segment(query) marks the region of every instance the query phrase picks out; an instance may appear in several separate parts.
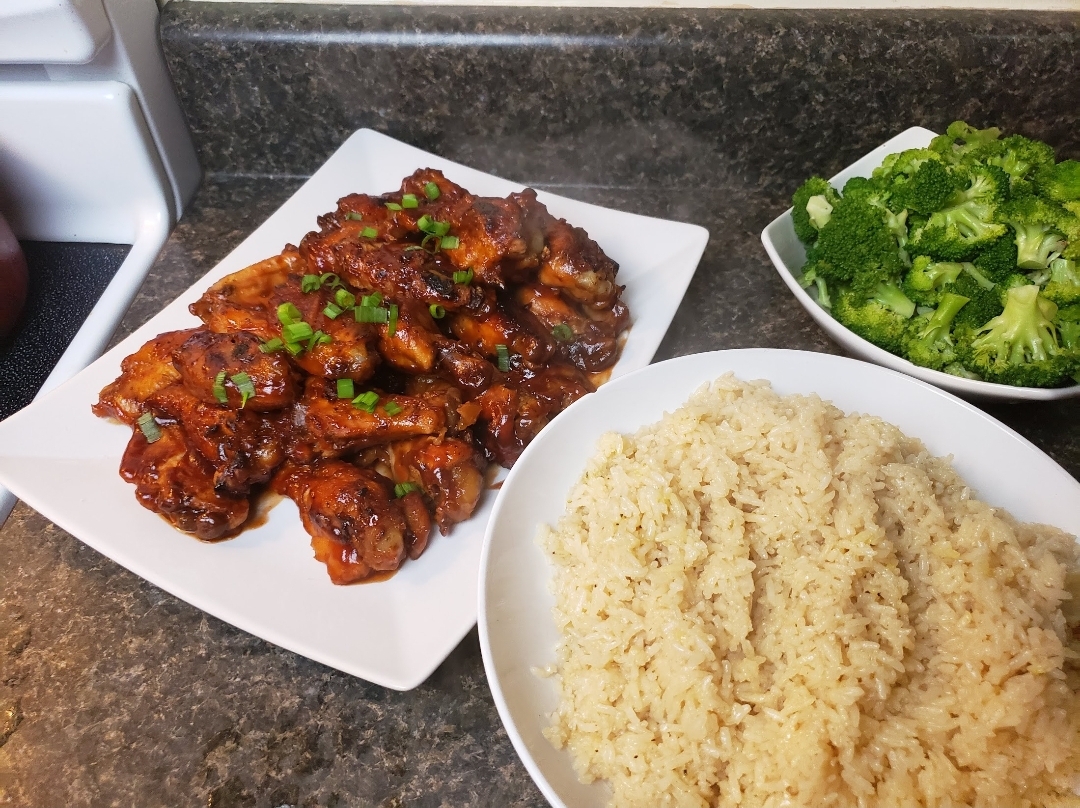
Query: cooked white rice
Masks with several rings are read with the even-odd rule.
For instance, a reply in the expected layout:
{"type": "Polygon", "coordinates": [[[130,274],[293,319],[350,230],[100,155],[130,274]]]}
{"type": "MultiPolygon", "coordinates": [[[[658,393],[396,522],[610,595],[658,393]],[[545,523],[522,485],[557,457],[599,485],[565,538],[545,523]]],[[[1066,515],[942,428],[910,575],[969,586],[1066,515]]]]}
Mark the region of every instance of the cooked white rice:
{"type": "Polygon", "coordinates": [[[561,701],[546,734],[557,747],[567,747],[582,781],[608,780],[617,808],[708,806],[987,806],[1072,805],[1080,760],[1080,653],[1060,608],[1067,595],[1066,575],[1078,565],[1075,539],[1053,527],[1017,524],[1008,514],[977,500],[945,459],[930,457],[921,443],[875,417],[845,414],[814,396],[778,397],[765,382],[743,383],[727,375],[696,393],[685,406],[632,436],[606,435],[573,492],[558,528],[543,530],[541,541],[554,563],[555,618],[562,636],[554,674],[561,701]]]}

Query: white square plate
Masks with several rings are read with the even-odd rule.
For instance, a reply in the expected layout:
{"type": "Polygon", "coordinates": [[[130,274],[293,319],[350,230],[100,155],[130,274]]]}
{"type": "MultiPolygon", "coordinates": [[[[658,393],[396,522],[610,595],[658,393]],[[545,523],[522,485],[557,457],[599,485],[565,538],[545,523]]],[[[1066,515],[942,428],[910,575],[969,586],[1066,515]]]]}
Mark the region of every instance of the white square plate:
{"type": "MultiPolygon", "coordinates": [[[[186,307],[217,279],[274,254],[316,227],[316,216],[335,209],[338,198],[355,191],[379,194],[397,189],[403,177],[422,167],[434,167],[475,194],[499,197],[522,189],[520,185],[453,163],[367,129],[356,132],[289,200],[216,267],[138,331],[60,388],[0,424],[0,483],[59,526],[143,578],[212,615],[291,651],[386,687],[407,691],[424,681],[476,623],[479,551],[496,492],[487,491],[471,519],[456,526],[449,536],[436,536],[420,560],[407,562],[391,580],[366,585],[334,586],[313,555],[293,502],[285,500],[271,510],[266,523],[222,544],[206,544],[184,535],[136,502],[133,489],[117,472],[131,429],[93,416],[90,409],[101,388],[119,375],[121,360],[157,333],[198,325],[186,307]]],[[[620,266],[619,282],[626,285],[625,297],[633,323],[613,378],[647,365],[668,328],[709,238],[705,228],[619,212],[540,192],[539,199],[557,216],[585,229],[620,266]]]]}
{"type": "MultiPolygon", "coordinates": [[[[806,260],[805,247],[795,234],[790,207],[763,230],[761,237],[764,246],[777,271],[795,297],[817,323],[848,353],[855,357],[905,373],[964,397],[979,399],[1046,401],[1064,399],[1080,395],[1080,384],[1057,388],[1019,387],[963,378],[916,365],[879,347],[855,334],[830,315],[799,283],[798,278],[806,260]]],[[[933,131],[918,127],[912,127],[892,138],[834,176],[829,182],[839,190],[853,177],[869,177],[888,155],[906,150],[926,147],[936,135],[933,131]]]]}

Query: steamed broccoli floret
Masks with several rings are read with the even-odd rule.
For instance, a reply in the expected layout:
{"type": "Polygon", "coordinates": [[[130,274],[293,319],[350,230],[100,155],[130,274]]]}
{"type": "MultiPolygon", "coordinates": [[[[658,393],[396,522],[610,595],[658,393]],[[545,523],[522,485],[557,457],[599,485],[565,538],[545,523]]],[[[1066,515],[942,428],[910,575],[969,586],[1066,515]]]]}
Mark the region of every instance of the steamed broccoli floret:
{"type": "Polygon", "coordinates": [[[840,196],[825,179],[818,177],[810,177],[794,194],[792,200],[792,216],[796,233],[800,240],[809,246],[815,242],[822,227],[827,223],[840,196]]]}
{"type": "Polygon", "coordinates": [[[1003,312],[979,329],[969,343],[959,350],[964,366],[989,381],[1013,385],[1040,387],[1054,387],[1070,381],[1078,366],[1080,355],[1059,345],[1053,319],[1058,307],[1041,297],[1037,286],[1030,285],[1010,289],[1003,312]]]}
{"type": "Polygon", "coordinates": [[[968,298],[969,302],[958,313],[955,319],[955,325],[967,325],[977,329],[1002,312],[1003,303],[996,285],[990,282],[970,265],[965,265],[965,269],[954,282],[945,286],[945,291],[968,298]]]}
{"type": "Polygon", "coordinates": [[[941,298],[939,305],[931,314],[918,316],[910,322],[903,341],[904,354],[908,360],[917,365],[934,369],[941,369],[957,360],[957,354],[951,333],[952,323],[958,312],[969,302],[967,298],[946,292],[941,298]]]}
{"type": "Polygon", "coordinates": [[[888,205],[892,211],[899,212],[905,209],[928,215],[940,210],[958,190],[963,187],[962,181],[949,171],[942,156],[928,149],[913,149],[888,157],[883,165],[874,171],[873,176],[890,193],[888,205]]]}
{"type": "Polygon", "coordinates": [[[1064,202],[1080,200],[1080,162],[1073,160],[1066,160],[1056,164],[1045,164],[1039,167],[1035,174],[1034,182],[1037,192],[1042,196],[1060,202],[1064,202]]]}
{"type": "Polygon", "coordinates": [[[963,264],[956,262],[936,262],[928,256],[917,256],[914,260],[911,268],[904,278],[901,287],[904,294],[918,305],[927,306],[937,306],[941,296],[943,287],[956,281],[963,269],[963,264]]]}
{"type": "Polygon", "coordinates": [[[1053,258],[1058,257],[1068,244],[1060,229],[1066,215],[1063,209],[1051,202],[1032,196],[1007,201],[1000,209],[1000,220],[1006,222],[1014,231],[1017,250],[1017,267],[1028,270],[1046,270],[1053,258]]]}
{"type": "Polygon", "coordinates": [[[1080,351],[1080,305],[1075,304],[1060,308],[1054,318],[1054,323],[1058,330],[1060,341],[1063,347],[1072,350],[1080,351]]]}
{"type": "Polygon", "coordinates": [[[1044,297],[1060,306],[1067,306],[1073,304],[1080,304],[1080,270],[1075,261],[1063,258],[1058,258],[1050,261],[1049,272],[1049,279],[1043,289],[1042,293],[1044,297]]]}
{"type": "Polygon", "coordinates": [[[1017,266],[1017,247],[1012,233],[1008,232],[978,253],[973,260],[974,267],[987,278],[995,282],[999,281],[1016,272],[1017,266]]]}
{"type": "Polygon", "coordinates": [[[985,163],[999,167],[1009,176],[1011,190],[1023,192],[1027,190],[1028,179],[1043,166],[1053,165],[1055,158],[1053,149],[1045,143],[1029,139],[1020,135],[1013,135],[992,143],[985,144],[976,151],[978,155],[985,163]]]}
{"type": "Polygon", "coordinates": [[[946,260],[968,260],[979,251],[991,245],[1006,232],[1005,227],[995,220],[999,205],[1006,197],[1007,179],[1000,169],[978,165],[957,170],[967,171],[968,183],[965,189],[954,193],[950,198],[946,207],[932,214],[924,226],[912,230],[909,245],[912,253],[923,254],[946,260]]]}
{"type": "MultiPolygon", "coordinates": [[[[843,288],[833,295],[832,313],[835,318],[857,335],[890,352],[900,354],[904,337],[911,314],[905,316],[899,313],[890,305],[885,305],[878,299],[871,299],[849,288],[843,288]]],[[[903,303],[904,297],[897,291],[882,290],[882,296],[892,304],[900,304],[902,310],[907,310],[903,303]]],[[[907,301],[913,314],[914,305],[907,301]]]]}
{"type": "Polygon", "coordinates": [[[1000,129],[992,127],[983,130],[979,130],[962,121],[956,121],[949,125],[945,134],[936,137],[931,141],[930,149],[940,154],[949,162],[958,163],[973,152],[984,148],[988,144],[998,140],[1001,133],[1000,129]]]}
{"type": "Polygon", "coordinates": [[[827,224],[821,229],[817,241],[808,253],[807,270],[811,269],[829,284],[848,284],[863,294],[869,295],[880,283],[898,280],[906,268],[901,255],[898,242],[886,221],[885,210],[869,203],[865,198],[841,197],[827,224]]]}

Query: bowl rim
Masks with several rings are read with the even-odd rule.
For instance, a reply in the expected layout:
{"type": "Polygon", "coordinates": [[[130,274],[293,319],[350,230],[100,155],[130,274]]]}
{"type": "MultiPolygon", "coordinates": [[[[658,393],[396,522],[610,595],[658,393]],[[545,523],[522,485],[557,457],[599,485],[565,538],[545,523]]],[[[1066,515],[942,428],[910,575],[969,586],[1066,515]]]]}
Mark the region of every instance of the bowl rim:
{"type": "MultiPolygon", "coordinates": [[[[793,208],[789,207],[762,229],[761,241],[777,272],[799,302],[821,328],[844,350],[856,351],[870,361],[916,378],[963,397],[1000,400],[1053,401],[1080,396],[1080,383],[1057,388],[1020,387],[964,378],[917,365],[885,350],[856,334],[838,321],[799,284],[795,276],[796,270],[788,265],[779,254],[772,234],[791,219],[793,208]]],[[[866,154],[830,178],[829,182],[835,187],[853,176],[863,176],[862,167],[875,160],[877,166],[886,155],[905,148],[918,148],[912,143],[921,140],[928,144],[937,133],[922,127],[910,127],[866,154]]]]}

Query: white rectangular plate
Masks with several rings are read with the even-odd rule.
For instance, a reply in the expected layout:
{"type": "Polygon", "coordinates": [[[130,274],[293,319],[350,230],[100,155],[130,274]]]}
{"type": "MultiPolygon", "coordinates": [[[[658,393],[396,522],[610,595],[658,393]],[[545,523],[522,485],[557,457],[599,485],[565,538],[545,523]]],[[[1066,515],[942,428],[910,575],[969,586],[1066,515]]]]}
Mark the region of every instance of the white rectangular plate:
{"type": "MultiPolygon", "coordinates": [[[[287,499],[273,508],[266,523],[220,544],[204,544],[178,531],[136,502],[133,487],[121,480],[117,469],[131,429],[94,417],[90,409],[101,388],[119,375],[121,360],[157,333],[198,325],[186,307],[217,279],[272,255],[316,227],[316,216],[335,209],[338,198],[353,192],[379,194],[398,189],[403,177],[422,167],[435,167],[474,194],[503,197],[523,186],[453,163],[370,130],[359,130],[289,200],[216,267],[148,323],[65,385],[0,424],[0,483],[59,526],[151,583],[235,626],[299,654],[386,687],[407,691],[427,679],[477,621],[476,601],[480,548],[496,492],[486,492],[472,518],[433,540],[420,560],[407,562],[395,576],[385,582],[341,587],[331,584],[323,566],[315,560],[294,504],[287,499]]],[[[648,365],[673,317],[709,238],[705,228],[619,212],[541,192],[538,196],[553,214],[585,229],[620,266],[619,278],[633,323],[613,378],[648,365]]]]}

